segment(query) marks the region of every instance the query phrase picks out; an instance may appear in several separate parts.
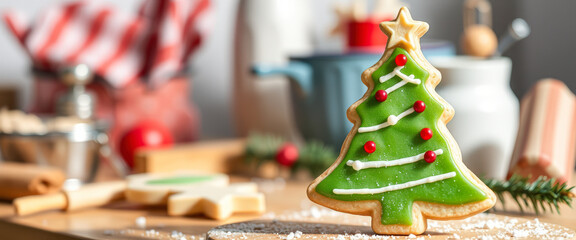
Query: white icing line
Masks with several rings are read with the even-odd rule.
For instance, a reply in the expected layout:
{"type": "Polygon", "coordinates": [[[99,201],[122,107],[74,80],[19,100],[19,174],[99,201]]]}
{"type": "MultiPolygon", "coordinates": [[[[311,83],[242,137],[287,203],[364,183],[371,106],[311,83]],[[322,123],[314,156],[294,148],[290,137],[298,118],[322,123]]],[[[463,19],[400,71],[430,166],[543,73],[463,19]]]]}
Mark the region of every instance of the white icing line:
{"type": "Polygon", "coordinates": [[[398,70],[395,69],[394,71],[398,77],[399,76],[403,81],[409,82],[415,84],[420,84],[421,82],[421,80],[419,79],[414,79],[414,75],[412,75],[408,76],[398,70]]]}
{"type": "Polygon", "coordinates": [[[382,84],[383,83],[391,79],[395,76],[399,76],[403,81],[415,84],[420,84],[421,82],[421,80],[420,79],[416,79],[415,80],[414,75],[407,76],[399,70],[401,70],[405,67],[403,66],[397,66],[393,71],[385,75],[380,77],[379,80],[382,84]]]}
{"type": "Polygon", "coordinates": [[[387,121],[377,125],[365,127],[360,127],[358,130],[359,133],[369,132],[374,131],[376,131],[380,129],[385,128],[389,126],[394,125],[400,120],[406,116],[413,113],[414,111],[413,107],[410,107],[409,109],[403,112],[397,116],[393,115],[390,115],[387,119],[387,121]]]}
{"type": "Polygon", "coordinates": [[[390,126],[388,122],[385,122],[374,126],[364,127],[360,127],[358,130],[359,133],[369,132],[374,131],[376,131],[380,129],[385,128],[389,126],[390,126]]]}
{"type": "Polygon", "coordinates": [[[400,70],[404,68],[404,66],[397,66],[393,71],[385,75],[380,77],[379,80],[382,83],[389,80],[395,76],[400,70]]]}
{"type": "Polygon", "coordinates": [[[416,186],[435,182],[455,177],[457,173],[453,172],[443,174],[429,177],[421,179],[400,184],[392,185],[380,188],[370,189],[372,188],[354,189],[334,189],[333,192],[335,194],[347,195],[356,194],[376,194],[404,189],[409,188],[416,186]]]}
{"type": "Polygon", "coordinates": [[[399,82],[385,90],[388,94],[407,84],[407,82],[403,81],[401,81],[399,82]]]}
{"type": "MultiPolygon", "coordinates": [[[[352,166],[354,170],[358,171],[363,169],[372,168],[377,168],[395,166],[407,164],[416,162],[420,160],[424,159],[425,152],[417,155],[409,157],[399,159],[395,160],[383,161],[373,161],[365,162],[358,160],[348,160],[346,164],[348,166],[352,166]]],[[[444,154],[442,149],[439,149],[434,151],[438,155],[444,154]]]]}
{"type": "Polygon", "coordinates": [[[398,121],[399,120],[405,117],[410,114],[414,113],[414,111],[415,111],[413,107],[410,107],[409,109],[403,112],[399,115],[396,117],[398,117],[398,121]]]}
{"type": "Polygon", "coordinates": [[[393,71],[385,75],[380,77],[379,80],[382,84],[383,83],[391,79],[395,76],[399,76],[402,80],[403,81],[399,82],[385,90],[388,94],[389,94],[394,91],[403,86],[407,83],[420,84],[422,80],[418,79],[414,79],[414,75],[412,75],[408,76],[401,72],[400,70],[404,68],[404,66],[397,66],[393,71]]]}

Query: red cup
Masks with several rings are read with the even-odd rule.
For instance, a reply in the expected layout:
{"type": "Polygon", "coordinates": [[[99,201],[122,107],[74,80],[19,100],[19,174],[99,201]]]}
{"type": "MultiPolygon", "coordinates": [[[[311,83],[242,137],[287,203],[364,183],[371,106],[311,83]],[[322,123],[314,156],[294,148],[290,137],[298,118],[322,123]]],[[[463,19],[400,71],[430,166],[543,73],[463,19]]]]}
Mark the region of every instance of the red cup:
{"type": "Polygon", "coordinates": [[[357,21],[351,20],[347,25],[347,47],[350,52],[377,53],[382,53],[385,49],[388,38],[381,30],[379,26],[381,22],[386,21],[392,20],[392,18],[381,18],[377,19],[373,18],[368,18],[362,21],[357,21]]]}

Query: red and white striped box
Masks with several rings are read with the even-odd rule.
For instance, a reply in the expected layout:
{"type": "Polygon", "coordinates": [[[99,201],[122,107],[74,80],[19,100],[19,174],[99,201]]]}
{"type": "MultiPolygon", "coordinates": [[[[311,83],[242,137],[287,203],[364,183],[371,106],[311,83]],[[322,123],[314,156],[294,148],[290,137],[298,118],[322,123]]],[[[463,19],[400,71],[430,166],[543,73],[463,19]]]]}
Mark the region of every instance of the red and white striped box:
{"type": "Polygon", "coordinates": [[[569,181],[574,171],[576,143],[576,97],[566,86],[563,82],[555,79],[544,79],[537,82],[527,95],[521,100],[519,130],[513,155],[508,175],[517,174],[535,179],[541,175],[554,178],[561,183],[569,181]]]}

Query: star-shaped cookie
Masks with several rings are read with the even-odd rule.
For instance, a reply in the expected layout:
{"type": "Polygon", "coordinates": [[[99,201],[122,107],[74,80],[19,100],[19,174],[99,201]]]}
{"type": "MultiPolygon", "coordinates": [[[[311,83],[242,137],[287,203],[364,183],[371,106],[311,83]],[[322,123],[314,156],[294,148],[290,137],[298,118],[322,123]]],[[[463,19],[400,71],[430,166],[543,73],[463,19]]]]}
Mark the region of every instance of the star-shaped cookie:
{"type": "Polygon", "coordinates": [[[220,187],[206,186],[193,188],[188,191],[170,196],[168,200],[168,215],[173,216],[193,215],[201,213],[210,218],[219,220],[228,218],[235,213],[261,213],[265,211],[265,204],[264,195],[258,192],[256,183],[235,183],[228,186],[220,187]]]}

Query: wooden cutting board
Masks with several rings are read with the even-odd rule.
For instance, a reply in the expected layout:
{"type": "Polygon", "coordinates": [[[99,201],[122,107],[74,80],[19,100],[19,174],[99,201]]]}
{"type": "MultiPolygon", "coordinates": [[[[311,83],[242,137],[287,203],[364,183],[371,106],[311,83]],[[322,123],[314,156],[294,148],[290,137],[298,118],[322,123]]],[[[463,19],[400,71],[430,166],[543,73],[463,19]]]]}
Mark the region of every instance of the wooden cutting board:
{"type": "Polygon", "coordinates": [[[229,139],[225,140],[220,140],[206,141],[177,145],[170,148],[152,149],[143,149],[136,152],[134,173],[150,173],[171,172],[185,170],[193,170],[201,172],[218,173],[231,173],[237,171],[242,165],[242,159],[245,149],[245,139],[229,139]]]}
{"type": "Polygon", "coordinates": [[[360,217],[356,220],[351,217],[335,213],[328,216],[317,216],[315,222],[271,219],[273,220],[261,220],[235,223],[221,226],[211,229],[207,234],[207,238],[213,240],[242,239],[313,239],[317,240],[332,239],[339,240],[352,239],[356,240],[361,239],[575,239],[576,231],[558,225],[540,222],[536,219],[528,219],[504,216],[493,214],[481,214],[464,220],[448,221],[428,221],[428,230],[422,235],[399,236],[377,235],[372,232],[369,218],[360,217]]]}

